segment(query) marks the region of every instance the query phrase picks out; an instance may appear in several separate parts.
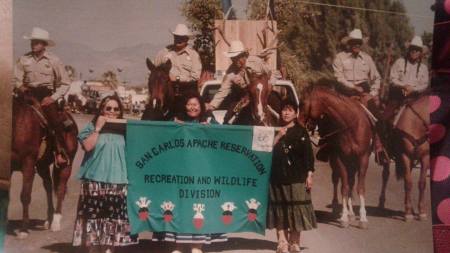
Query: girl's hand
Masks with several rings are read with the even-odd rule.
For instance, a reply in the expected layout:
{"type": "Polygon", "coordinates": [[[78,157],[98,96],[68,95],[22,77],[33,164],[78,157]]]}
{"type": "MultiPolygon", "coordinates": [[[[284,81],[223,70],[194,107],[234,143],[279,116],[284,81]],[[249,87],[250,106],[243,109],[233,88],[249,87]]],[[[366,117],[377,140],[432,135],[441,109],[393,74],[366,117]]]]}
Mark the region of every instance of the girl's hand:
{"type": "Polygon", "coordinates": [[[174,119],[174,122],[181,124],[185,123],[183,122],[185,121],[179,120],[176,116],[174,119]]]}
{"type": "Polygon", "coordinates": [[[307,190],[311,190],[313,183],[313,174],[314,173],[310,172],[309,171],[308,176],[306,180],[306,188],[307,190]]]}
{"type": "Polygon", "coordinates": [[[103,116],[99,116],[96,122],[95,129],[96,132],[100,132],[101,130],[104,126],[107,120],[107,118],[103,116]]]}

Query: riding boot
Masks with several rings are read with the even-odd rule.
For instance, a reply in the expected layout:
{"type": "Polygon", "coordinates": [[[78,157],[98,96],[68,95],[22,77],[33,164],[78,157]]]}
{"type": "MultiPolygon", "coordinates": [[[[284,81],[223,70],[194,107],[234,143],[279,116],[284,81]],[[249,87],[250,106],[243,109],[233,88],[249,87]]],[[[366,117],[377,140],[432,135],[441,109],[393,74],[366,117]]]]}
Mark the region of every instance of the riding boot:
{"type": "Polygon", "coordinates": [[[374,133],[373,140],[373,148],[375,155],[375,160],[377,164],[382,165],[388,163],[389,163],[390,160],[380,138],[379,134],[375,131],[374,133]]]}
{"type": "Polygon", "coordinates": [[[66,148],[64,135],[65,123],[62,121],[64,120],[60,115],[58,111],[57,104],[55,103],[50,104],[50,105],[43,107],[43,110],[48,122],[50,130],[50,134],[54,137],[56,149],[55,154],[55,163],[58,167],[62,167],[66,165],[70,160],[66,148]]]}

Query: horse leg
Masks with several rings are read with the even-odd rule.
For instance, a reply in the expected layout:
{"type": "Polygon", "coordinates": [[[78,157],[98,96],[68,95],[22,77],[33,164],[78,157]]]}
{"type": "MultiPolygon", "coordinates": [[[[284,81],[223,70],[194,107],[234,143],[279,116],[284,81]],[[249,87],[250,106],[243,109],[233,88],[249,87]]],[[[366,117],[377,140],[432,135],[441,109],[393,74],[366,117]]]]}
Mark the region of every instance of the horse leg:
{"type": "Polygon", "coordinates": [[[332,213],[335,215],[338,215],[339,213],[339,207],[338,194],[339,176],[339,172],[336,164],[330,158],[330,166],[332,169],[331,179],[333,184],[333,197],[331,205],[332,209],[332,213]]]}
{"type": "Polygon", "coordinates": [[[30,221],[29,218],[29,205],[31,201],[32,185],[33,185],[35,170],[34,172],[35,159],[29,156],[24,159],[22,168],[23,182],[22,189],[20,197],[23,208],[23,214],[22,225],[19,231],[18,238],[20,239],[24,239],[28,236],[29,232],[28,230],[30,221]]]}
{"type": "Polygon", "coordinates": [[[353,207],[353,191],[355,183],[355,173],[352,172],[348,174],[349,182],[349,195],[348,202],[349,216],[349,220],[352,221],[355,219],[355,215],[353,207]]]}
{"type": "Polygon", "coordinates": [[[77,140],[75,135],[69,132],[65,136],[65,141],[67,152],[70,158],[70,163],[65,166],[60,168],[58,167],[54,167],[53,172],[54,183],[54,187],[56,192],[57,202],[55,214],[53,216],[51,227],[51,231],[61,231],[62,209],[62,203],[64,199],[67,189],[67,184],[71,174],[72,165],[73,161],[77,148],[77,140]]]}
{"type": "Polygon", "coordinates": [[[349,226],[349,217],[348,202],[349,190],[348,177],[346,169],[344,164],[339,156],[336,155],[331,157],[333,164],[334,162],[339,171],[339,173],[341,180],[342,205],[343,209],[342,210],[342,214],[340,220],[341,227],[346,228],[349,226]]]}
{"type": "Polygon", "coordinates": [[[413,219],[414,218],[413,214],[413,210],[411,200],[412,183],[411,166],[411,161],[409,157],[405,154],[401,154],[401,159],[403,163],[404,175],[404,184],[405,196],[404,200],[405,208],[405,221],[409,221],[413,219]]]}
{"type": "Polygon", "coordinates": [[[365,181],[366,173],[368,168],[369,160],[369,154],[367,153],[360,157],[359,162],[358,184],[358,193],[360,200],[360,208],[359,212],[360,216],[360,222],[359,226],[363,229],[367,229],[368,227],[368,222],[366,210],[365,205],[365,181]]]}
{"type": "Polygon", "coordinates": [[[385,163],[383,164],[382,179],[382,186],[380,195],[379,200],[378,208],[384,209],[385,207],[386,196],[387,184],[389,179],[390,173],[390,167],[389,163],[385,163]]]}
{"type": "Polygon", "coordinates": [[[54,212],[53,197],[52,192],[53,194],[52,179],[50,173],[50,167],[49,169],[50,162],[46,159],[42,159],[36,164],[36,168],[37,172],[42,179],[43,181],[43,185],[46,193],[47,201],[47,219],[45,222],[45,226],[44,224],[45,229],[48,229],[52,221],[54,212]]]}
{"type": "Polygon", "coordinates": [[[426,181],[427,173],[429,169],[429,155],[428,153],[424,155],[423,155],[421,159],[421,166],[419,182],[419,202],[418,206],[419,214],[419,219],[422,220],[427,220],[427,216],[425,206],[425,199],[426,181]]]}

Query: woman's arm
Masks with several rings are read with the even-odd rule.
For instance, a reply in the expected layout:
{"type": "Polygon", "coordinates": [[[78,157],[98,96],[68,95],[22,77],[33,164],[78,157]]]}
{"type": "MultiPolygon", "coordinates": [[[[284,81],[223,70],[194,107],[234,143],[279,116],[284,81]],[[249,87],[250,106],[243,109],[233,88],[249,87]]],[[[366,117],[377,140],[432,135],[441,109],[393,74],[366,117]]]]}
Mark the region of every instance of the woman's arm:
{"type": "Polygon", "coordinates": [[[81,142],[83,149],[87,152],[88,152],[94,149],[97,143],[99,134],[106,122],[106,118],[102,116],[99,116],[96,122],[95,129],[90,135],[81,142]]]}

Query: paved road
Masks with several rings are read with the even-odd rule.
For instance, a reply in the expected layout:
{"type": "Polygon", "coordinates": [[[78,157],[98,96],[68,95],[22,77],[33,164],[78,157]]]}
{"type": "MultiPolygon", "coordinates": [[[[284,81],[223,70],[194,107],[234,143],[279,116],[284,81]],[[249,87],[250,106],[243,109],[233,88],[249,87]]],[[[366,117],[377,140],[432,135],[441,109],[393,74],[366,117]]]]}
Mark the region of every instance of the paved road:
{"type": "MultiPolygon", "coordinates": [[[[329,207],[332,191],[330,179],[330,170],[327,164],[318,162],[316,166],[315,181],[313,192],[313,200],[319,222],[318,229],[302,233],[302,245],[305,253],[319,252],[324,253],[377,253],[384,252],[407,253],[424,253],[433,252],[431,225],[431,221],[412,221],[408,223],[402,222],[403,198],[403,183],[392,178],[389,183],[385,210],[379,210],[376,206],[381,183],[381,168],[371,163],[367,176],[367,211],[370,224],[368,231],[356,228],[357,222],[352,223],[349,228],[343,229],[339,227],[329,207]]],[[[78,151],[73,171],[68,186],[68,191],[63,209],[62,231],[56,233],[43,229],[46,207],[45,197],[41,179],[36,175],[33,191],[30,216],[33,220],[33,228],[27,240],[20,240],[15,237],[15,231],[18,227],[22,211],[19,199],[22,176],[17,172],[12,175],[9,210],[8,214],[9,222],[5,248],[5,253],[21,253],[25,252],[40,253],[47,253],[52,252],[65,253],[74,252],[71,246],[72,233],[78,196],[79,182],[74,176],[78,170],[82,155],[82,151],[78,151]]],[[[230,234],[229,242],[216,244],[205,247],[206,252],[273,252],[276,247],[276,236],[274,231],[267,231],[265,236],[250,233],[230,234]]],[[[141,234],[141,244],[135,247],[122,249],[118,252],[164,252],[166,245],[157,244],[150,241],[151,233],[141,234]]],[[[84,126],[91,117],[84,115],[74,115],[80,127],[84,126]]],[[[417,203],[417,188],[418,170],[414,170],[414,203],[417,203]]],[[[429,207],[430,198],[428,197],[427,202],[429,207]]],[[[427,187],[427,193],[431,192],[427,187]]]]}

